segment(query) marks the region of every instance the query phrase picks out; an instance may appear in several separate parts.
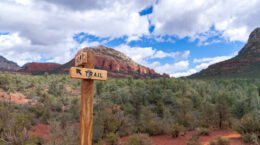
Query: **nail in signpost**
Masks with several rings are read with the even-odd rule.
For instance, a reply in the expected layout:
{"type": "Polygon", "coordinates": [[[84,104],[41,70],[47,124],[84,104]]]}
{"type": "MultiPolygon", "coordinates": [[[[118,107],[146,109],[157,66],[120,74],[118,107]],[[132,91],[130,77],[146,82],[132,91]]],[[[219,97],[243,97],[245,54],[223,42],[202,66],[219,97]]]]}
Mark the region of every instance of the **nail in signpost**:
{"type": "Polygon", "coordinates": [[[71,78],[82,79],[81,90],[81,96],[80,117],[80,145],[92,145],[92,134],[93,114],[93,94],[94,80],[106,81],[107,77],[107,71],[94,69],[95,59],[94,53],[90,50],[82,49],[76,54],[75,59],[75,67],[70,68],[70,76],[71,78]]]}

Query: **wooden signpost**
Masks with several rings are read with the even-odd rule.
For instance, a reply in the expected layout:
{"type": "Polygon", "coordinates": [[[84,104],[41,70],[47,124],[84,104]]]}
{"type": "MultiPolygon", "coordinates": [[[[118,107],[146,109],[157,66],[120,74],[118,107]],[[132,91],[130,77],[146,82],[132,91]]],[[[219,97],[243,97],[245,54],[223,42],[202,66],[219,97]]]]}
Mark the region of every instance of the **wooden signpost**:
{"type": "Polygon", "coordinates": [[[93,98],[94,80],[98,80],[105,81],[107,78],[107,71],[94,69],[95,60],[95,56],[93,52],[89,50],[83,49],[76,54],[75,59],[75,66],[77,67],[72,67],[70,70],[70,76],[71,78],[82,79],[81,90],[81,96],[80,117],[80,145],[92,145],[92,134],[93,114],[93,98]]]}

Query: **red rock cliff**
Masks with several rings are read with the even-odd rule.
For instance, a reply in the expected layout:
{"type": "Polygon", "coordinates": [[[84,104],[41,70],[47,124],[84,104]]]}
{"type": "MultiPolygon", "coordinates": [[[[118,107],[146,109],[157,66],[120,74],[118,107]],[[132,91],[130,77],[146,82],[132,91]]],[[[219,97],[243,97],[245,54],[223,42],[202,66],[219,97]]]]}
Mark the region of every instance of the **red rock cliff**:
{"type": "Polygon", "coordinates": [[[22,71],[31,72],[49,72],[55,69],[56,68],[61,66],[60,64],[46,63],[41,63],[31,62],[33,63],[29,63],[24,66],[22,70],[22,71]]]}
{"type": "MultiPolygon", "coordinates": [[[[100,47],[92,48],[85,48],[91,50],[95,52],[95,68],[98,69],[107,70],[108,72],[108,76],[111,77],[127,78],[128,76],[132,76],[135,78],[142,78],[149,77],[153,78],[164,77],[170,77],[167,74],[161,75],[157,73],[152,69],[143,66],[138,64],[133,61],[128,57],[122,53],[111,48],[109,48],[102,46],[98,46],[100,47]]],[[[68,72],[70,67],[74,66],[74,59],[69,62],[56,69],[55,68],[55,72],[68,72]]]]}

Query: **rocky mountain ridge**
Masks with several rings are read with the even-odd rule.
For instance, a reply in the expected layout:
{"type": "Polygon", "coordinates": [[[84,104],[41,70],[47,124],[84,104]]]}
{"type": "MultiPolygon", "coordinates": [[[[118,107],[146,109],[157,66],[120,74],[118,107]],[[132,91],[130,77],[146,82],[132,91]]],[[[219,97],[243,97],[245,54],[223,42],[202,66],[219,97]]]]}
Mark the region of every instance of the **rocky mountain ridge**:
{"type": "MultiPolygon", "coordinates": [[[[144,78],[148,77],[152,78],[165,77],[169,77],[169,75],[165,74],[161,75],[161,74],[155,72],[154,70],[136,63],[132,59],[128,57],[124,54],[112,48],[108,48],[104,46],[100,46],[92,48],[90,47],[84,48],[90,50],[94,52],[95,54],[95,68],[98,69],[107,70],[108,72],[108,77],[127,78],[131,76],[134,78],[144,78]]],[[[40,75],[46,73],[52,74],[65,73],[69,73],[69,68],[75,66],[74,59],[62,65],[61,64],[53,63],[48,63],[32,62],[28,63],[21,67],[12,62],[8,61],[4,58],[0,56],[0,70],[3,70],[8,71],[14,73],[33,74],[40,75]]]]}
{"type": "Polygon", "coordinates": [[[260,77],[260,28],[256,28],[249,36],[248,42],[245,45],[238,54],[238,55],[228,60],[214,64],[205,69],[200,72],[190,76],[191,78],[212,77],[260,77]]]}
{"type": "MultiPolygon", "coordinates": [[[[131,76],[135,78],[142,78],[149,77],[153,78],[164,77],[170,77],[166,74],[161,75],[155,72],[154,70],[144,66],[138,64],[124,54],[111,48],[108,48],[104,46],[99,46],[97,47],[92,48],[88,47],[84,49],[87,49],[92,50],[95,54],[95,68],[98,69],[107,70],[108,72],[108,76],[111,77],[127,78],[127,77],[131,76]]],[[[53,73],[63,72],[67,73],[69,70],[69,68],[75,65],[74,60],[73,58],[72,60],[65,64],[55,69],[54,69],[53,73]]]]}
{"type": "Polygon", "coordinates": [[[18,71],[20,68],[16,63],[8,60],[2,56],[0,56],[0,70],[3,71],[18,71]]]}

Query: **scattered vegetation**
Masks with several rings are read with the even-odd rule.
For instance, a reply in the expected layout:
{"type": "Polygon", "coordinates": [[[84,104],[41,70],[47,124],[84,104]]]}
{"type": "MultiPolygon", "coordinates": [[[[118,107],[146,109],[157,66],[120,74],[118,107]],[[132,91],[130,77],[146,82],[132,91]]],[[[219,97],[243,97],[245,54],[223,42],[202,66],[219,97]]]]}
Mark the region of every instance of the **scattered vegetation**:
{"type": "Polygon", "coordinates": [[[135,135],[131,135],[126,143],[122,144],[125,145],[152,145],[152,143],[150,137],[146,134],[133,134],[135,135]]]}
{"type": "Polygon", "coordinates": [[[184,127],[177,124],[174,124],[172,127],[171,131],[171,135],[173,138],[177,138],[182,130],[183,130],[184,127]]]}
{"type": "Polygon", "coordinates": [[[210,145],[230,145],[230,141],[227,139],[219,137],[216,137],[216,139],[212,141],[210,141],[210,145]]]}
{"type": "MultiPolygon", "coordinates": [[[[245,141],[254,143],[259,142],[260,130],[260,80],[256,79],[208,80],[197,80],[181,78],[179,79],[152,79],[136,80],[130,78],[126,79],[110,79],[105,82],[95,82],[93,136],[93,140],[95,144],[103,144],[106,142],[115,145],[120,137],[140,133],[152,135],[157,135],[168,134],[175,138],[189,130],[195,130],[197,127],[198,136],[203,135],[209,135],[210,128],[232,128],[242,134],[245,141]]],[[[34,104],[19,105],[11,102],[0,103],[0,144],[5,141],[12,145],[14,139],[7,137],[7,130],[13,130],[13,136],[17,136],[23,144],[35,144],[39,142],[47,144],[40,139],[29,134],[30,128],[40,122],[50,125],[50,139],[49,143],[73,145],[78,143],[78,129],[80,106],[80,80],[70,79],[68,75],[47,75],[37,76],[13,74],[0,74],[0,92],[14,93],[19,92],[25,95],[32,101],[38,102],[34,104]],[[56,132],[65,133],[63,136],[56,132]]],[[[139,140],[145,136],[138,134],[132,140],[139,140]]],[[[191,139],[190,144],[196,144],[197,137],[195,136],[191,139]]]]}
{"type": "Polygon", "coordinates": [[[210,129],[206,128],[197,128],[196,131],[200,136],[209,136],[210,134],[210,129]]]}
{"type": "Polygon", "coordinates": [[[191,136],[187,142],[187,145],[200,145],[199,140],[200,134],[199,136],[198,132],[194,132],[191,136]]]}

